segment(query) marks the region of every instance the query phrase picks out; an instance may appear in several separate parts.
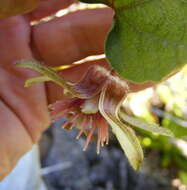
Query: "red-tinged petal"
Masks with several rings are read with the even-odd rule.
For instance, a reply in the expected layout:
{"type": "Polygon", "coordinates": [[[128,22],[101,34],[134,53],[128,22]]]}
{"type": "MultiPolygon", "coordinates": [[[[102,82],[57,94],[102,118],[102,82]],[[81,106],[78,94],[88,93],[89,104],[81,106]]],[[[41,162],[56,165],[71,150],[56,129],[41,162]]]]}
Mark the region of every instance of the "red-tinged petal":
{"type": "Polygon", "coordinates": [[[84,100],[77,98],[71,98],[73,99],[68,99],[65,101],[58,101],[55,103],[50,105],[49,108],[52,111],[50,112],[52,116],[59,113],[59,112],[63,112],[65,110],[69,109],[73,107],[80,106],[83,102],[84,100]]]}
{"type": "Polygon", "coordinates": [[[102,67],[95,65],[93,66],[91,66],[81,80],[77,83],[72,85],[72,88],[83,97],[86,99],[89,99],[93,97],[99,93],[100,93],[101,90],[103,86],[106,82],[111,72],[102,67]]]}

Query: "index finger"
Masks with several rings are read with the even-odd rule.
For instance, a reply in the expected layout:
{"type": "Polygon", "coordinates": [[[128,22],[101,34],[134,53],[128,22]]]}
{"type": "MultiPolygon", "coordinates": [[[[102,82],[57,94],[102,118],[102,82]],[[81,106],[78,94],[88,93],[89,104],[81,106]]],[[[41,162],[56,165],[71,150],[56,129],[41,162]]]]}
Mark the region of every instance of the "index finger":
{"type": "Polygon", "coordinates": [[[113,11],[109,8],[101,8],[97,9],[90,9],[78,11],[66,15],[60,18],[56,18],[48,22],[42,23],[32,27],[32,39],[31,43],[34,50],[39,59],[49,65],[55,66],[64,65],[64,64],[68,65],[76,61],[83,59],[88,56],[93,55],[98,55],[104,53],[104,44],[107,34],[110,29],[112,22],[113,11]]]}

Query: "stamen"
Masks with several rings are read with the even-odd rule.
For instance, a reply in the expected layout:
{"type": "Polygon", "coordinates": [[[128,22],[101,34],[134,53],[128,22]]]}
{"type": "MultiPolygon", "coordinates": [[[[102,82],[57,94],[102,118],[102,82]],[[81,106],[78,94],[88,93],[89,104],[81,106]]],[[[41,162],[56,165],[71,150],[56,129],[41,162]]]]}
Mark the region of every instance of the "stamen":
{"type": "Polygon", "coordinates": [[[91,126],[92,126],[88,134],[85,145],[83,149],[84,152],[87,148],[92,138],[94,132],[96,128],[96,126],[94,122],[93,121],[92,119],[91,122],[91,126]]]}
{"type": "Polygon", "coordinates": [[[81,114],[76,114],[72,120],[71,122],[72,122],[71,130],[72,129],[75,127],[76,127],[76,125],[77,119],[78,121],[81,116],[81,114]]]}
{"type": "Polygon", "coordinates": [[[66,130],[70,130],[72,125],[72,123],[68,121],[67,121],[63,124],[62,128],[66,130]]]}
{"type": "Polygon", "coordinates": [[[50,105],[49,107],[51,111],[51,113],[50,111],[51,116],[59,115],[61,114],[62,112],[62,115],[65,110],[69,110],[70,113],[70,109],[74,108],[75,106],[79,107],[82,103],[83,100],[76,98],[74,98],[69,100],[63,101],[59,101],[55,103],[50,105]]]}
{"type": "Polygon", "coordinates": [[[69,109],[65,109],[67,110],[64,110],[61,112],[53,116],[52,117],[52,123],[56,122],[57,121],[66,116],[66,114],[68,114],[70,110],[69,109]]]}
{"type": "Polygon", "coordinates": [[[74,122],[75,122],[79,115],[78,113],[77,115],[73,117],[68,119],[64,122],[62,124],[62,128],[67,130],[71,130],[74,126],[74,122]]]}
{"type": "Polygon", "coordinates": [[[105,144],[108,145],[109,141],[109,137],[108,128],[108,124],[105,119],[104,121],[104,118],[101,118],[102,125],[104,132],[105,140],[105,144]]]}
{"type": "Polygon", "coordinates": [[[88,120],[85,116],[81,124],[79,125],[82,125],[80,130],[76,138],[78,140],[84,131],[87,125],[88,121],[88,120]]]}
{"type": "Polygon", "coordinates": [[[101,146],[103,147],[106,140],[105,133],[105,129],[101,124],[100,126],[102,135],[101,142],[101,146]]]}
{"type": "Polygon", "coordinates": [[[100,147],[102,139],[102,128],[100,126],[96,126],[98,127],[98,134],[97,145],[97,149],[96,150],[98,151],[96,151],[98,155],[100,152],[100,147]]]}

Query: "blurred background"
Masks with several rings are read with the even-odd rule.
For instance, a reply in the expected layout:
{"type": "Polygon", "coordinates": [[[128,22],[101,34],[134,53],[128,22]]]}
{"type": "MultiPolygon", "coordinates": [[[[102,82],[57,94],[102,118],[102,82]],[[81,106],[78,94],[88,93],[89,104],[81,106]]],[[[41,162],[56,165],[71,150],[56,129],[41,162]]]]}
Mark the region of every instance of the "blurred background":
{"type": "MultiPolygon", "coordinates": [[[[62,130],[59,122],[49,128],[45,133],[40,143],[42,169],[41,172],[49,190],[143,190],[147,189],[154,190],[187,190],[187,101],[187,66],[182,71],[166,81],[153,88],[147,89],[138,93],[129,95],[123,106],[127,113],[130,115],[138,117],[148,122],[158,124],[173,131],[177,138],[170,138],[161,136],[157,134],[146,132],[142,130],[136,130],[144,150],[145,158],[143,166],[139,173],[134,172],[129,165],[116,139],[111,132],[110,143],[107,147],[102,148],[101,152],[98,156],[95,150],[96,144],[92,142],[87,151],[83,152],[84,139],[76,140],[77,130],[69,131],[62,130]]],[[[101,5],[90,5],[79,3],[71,5],[68,9],[60,11],[51,17],[59,17],[74,11],[81,9],[104,7],[101,5]]],[[[103,55],[94,57],[94,56],[81,60],[81,63],[89,60],[100,59],[103,55]]],[[[40,22],[44,22],[52,18],[48,17],[40,22]]]]}

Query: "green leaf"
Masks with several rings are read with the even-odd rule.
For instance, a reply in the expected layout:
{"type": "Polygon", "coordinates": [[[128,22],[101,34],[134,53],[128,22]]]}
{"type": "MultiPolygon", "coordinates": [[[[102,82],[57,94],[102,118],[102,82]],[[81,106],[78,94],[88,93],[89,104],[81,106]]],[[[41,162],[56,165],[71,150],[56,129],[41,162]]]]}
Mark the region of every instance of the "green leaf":
{"type": "MultiPolygon", "coordinates": [[[[114,0],[110,5],[115,11],[114,22],[113,27],[106,42],[106,55],[113,68],[123,77],[129,80],[137,82],[154,81],[160,81],[172,74],[182,67],[187,61],[187,0],[114,0]]],[[[87,0],[84,2],[89,2],[94,3],[103,2],[103,0],[87,0]]],[[[109,1],[105,1],[107,5],[109,1]]]]}
{"type": "Polygon", "coordinates": [[[117,6],[114,27],[110,33],[106,45],[106,53],[109,60],[113,67],[125,78],[136,82],[153,81],[161,81],[165,77],[174,72],[185,64],[187,60],[187,26],[186,22],[187,16],[187,1],[177,0],[151,0],[147,1],[139,0],[135,1],[131,0],[126,1],[122,0],[117,0],[117,6]]]}

